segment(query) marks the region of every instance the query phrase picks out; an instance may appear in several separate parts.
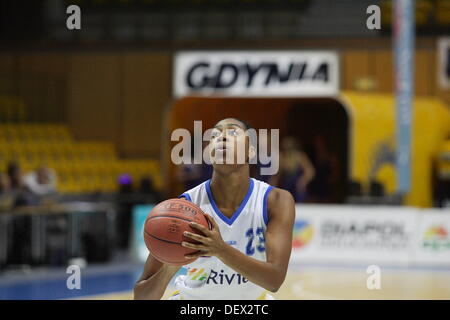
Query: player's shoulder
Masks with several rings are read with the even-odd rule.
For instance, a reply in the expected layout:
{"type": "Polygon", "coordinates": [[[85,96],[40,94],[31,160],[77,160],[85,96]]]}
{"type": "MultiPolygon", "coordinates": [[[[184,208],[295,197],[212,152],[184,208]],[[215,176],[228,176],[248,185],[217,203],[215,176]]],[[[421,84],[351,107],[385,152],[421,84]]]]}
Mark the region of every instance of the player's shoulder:
{"type": "Polygon", "coordinates": [[[276,187],[272,187],[272,189],[269,194],[268,199],[269,205],[274,206],[276,206],[280,204],[295,204],[294,198],[293,197],[291,193],[286,190],[276,187]]]}
{"type": "Polygon", "coordinates": [[[278,215],[282,215],[283,217],[282,219],[286,218],[291,219],[295,216],[295,201],[291,193],[283,189],[277,188],[278,187],[273,187],[268,196],[267,201],[269,221],[278,215]]]}

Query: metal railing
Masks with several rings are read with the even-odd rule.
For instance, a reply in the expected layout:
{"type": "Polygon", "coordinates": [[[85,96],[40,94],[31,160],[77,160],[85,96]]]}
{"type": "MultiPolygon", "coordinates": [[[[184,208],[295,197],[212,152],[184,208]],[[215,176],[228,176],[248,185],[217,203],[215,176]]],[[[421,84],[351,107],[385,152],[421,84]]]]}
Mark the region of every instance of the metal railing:
{"type": "Polygon", "coordinates": [[[60,232],[64,237],[64,243],[59,247],[64,247],[65,262],[75,258],[86,258],[86,244],[84,240],[87,234],[102,236],[103,250],[102,255],[106,257],[111,256],[116,246],[116,232],[115,228],[116,210],[110,203],[71,202],[71,203],[31,206],[17,208],[13,211],[0,212],[0,266],[5,267],[11,262],[31,266],[48,264],[52,260],[49,254],[49,239],[52,232],[50,226],[56,217],[62,225],[60,232]],[[25,252],[18,263],[14,258],[11,259],[13,248],[18,249],[25,252]],[[26,224],[24,228],[17,229],[17,221],[26,224]],[[20,241],[19,246],[15,245],[13,241],[20,241]]]}

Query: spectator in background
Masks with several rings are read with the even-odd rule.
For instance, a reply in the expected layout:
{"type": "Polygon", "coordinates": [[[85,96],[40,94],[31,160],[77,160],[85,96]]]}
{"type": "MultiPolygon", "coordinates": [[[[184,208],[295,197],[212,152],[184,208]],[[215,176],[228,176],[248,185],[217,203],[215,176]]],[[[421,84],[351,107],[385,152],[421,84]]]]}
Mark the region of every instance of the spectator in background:
{"type": "Polygon", "coordinates": [[[299,147],[297,140],[292,137],[284,137],[281,143],[281,146],[279,172],[270,180],[270,184],[274,185],[291,192],[296,202],[302,202],[305,198],[308,185],[314,177],[315,173],[315,170],[308,157],[299,147]]]}
{"type": "Polygon", "coordinates": [[[0,210],[7,210],[11,208],[14,202],[14,196],[10,193],[11,189],[10,182],[7,175],[5,174],[0,172],[0,210]]]}
{"type": "Polygon", "coordinates": [[[160,193],[158,192],[154,186],[153,180],[150,176],[146,176],[142,178],[141,178],[140,182],[139,193],[146,197],[146,203],[158,203],[162,201],[162,197],[160,193]]]}
{"type": "Polygon", "coordinates": [[[10,181],[7,175],[4,174],[0,172],[0,194],[9,192],[11,189],[10,181]]]}
{"type": "Polygon", "coordinates": [[[129,243],[129,236],[131,219],[132,209],[135,204],[135,200],[133,196],[134,192],[132,176],[130,174],[124,173],[119,176],[118,179],[119,188],[116,200],[117,202],[117,210],[116,225],[118,246],[123,249],[127,248],[129,243]]]}
{"type": "Polygon", "coordinates": [[[24,190],[25,184],[24,186],[24,181],[21,169],[18,163],[14,161],[12,161],[8,164],[7,169],[7,173],[10,187],[11,191],[20,191],[24,190]]]}
{"type": "Polygon", "coordinates": [[[129,174],[125,173],[118,176],[119,191],[116,197],[117,215],[116,219],[117,241],[119,248],[123,249],[127,249],[129,245],[132,216],[134,206],[141,204],[158,203],[163,200],[162,196],[156,189],[150,175],[142,176],[139,181],[139,188],[133,188],[133,177],[129,174]]]}
{"type": "Polygon", "coordinates": [[[314,149],[312,157],[315,169],[315,175],[309,186],[309,193],[308,200],[312,202],[324,203],[332,201],[332,186],[337,180],[337,160],[336,156],[330,153],[323,137],[324,136],[318,135],[314,137],[313,146],[314,149]]]}
{"type": "Polygon", "coordinates": [[[24,184],[29,191],[36,195],[40,196],[44,196],[51,195],[56,193],[56,175],[54,171],[44,166],[40,166],[36,170],[29,173],[24,177],[24,184]]]}
{"type": "Polygon", "coordinates": [[[8,162],[7,170],[8,182],[10,186],[10,191],[14,198],[13,203],[13,208],[21,206],[24,206],[32,204],[37,204],[38,202],[35,196],[28,191],[25,185],[23,176],[22,171],[18,163],[14,161],[8,162]]]}
{"type": "Polygon", "coordinates": [[[130,174],[124,173],[125,174],[121,174],[118,178],[119,190],[119,194],[129,194],[133,193],[133,183],[132,178],[130,174]]]}

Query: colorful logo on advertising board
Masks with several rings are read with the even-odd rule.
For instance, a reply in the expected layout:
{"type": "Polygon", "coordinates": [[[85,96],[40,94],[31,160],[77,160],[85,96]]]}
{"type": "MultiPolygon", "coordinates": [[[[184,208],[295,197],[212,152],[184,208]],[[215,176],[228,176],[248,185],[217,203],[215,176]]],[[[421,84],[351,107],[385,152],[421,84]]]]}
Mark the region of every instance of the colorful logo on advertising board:
{"type": "Polygon", "coordinates": [[[450,239],[448,231],[442,226],[432,226],[425,231],[423,238],[422,246],[426,249],[434,250],[435,251],[450,250],[450,239]]]}
{"type": "Polygon", "coordinates": [[[313,236],[314,232],[312,225],[307,221],[303,220],[297,220],[294,225],[293,234],[293,240],[292,244],[293,248],[301,248],[307,245],[311,240],[313,236]]]}

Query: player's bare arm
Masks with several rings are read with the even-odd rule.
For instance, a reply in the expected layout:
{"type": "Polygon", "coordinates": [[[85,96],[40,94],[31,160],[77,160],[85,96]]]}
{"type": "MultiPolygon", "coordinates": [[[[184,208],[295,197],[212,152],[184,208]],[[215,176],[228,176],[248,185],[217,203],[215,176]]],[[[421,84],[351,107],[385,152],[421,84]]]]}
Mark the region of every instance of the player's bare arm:
{"type": "Polygon", "coordinates": [[[173,276],[177,273],[181,266],[175,266],[164,264],[149,254],[144,269],[143,273],[137,282],[134,288],[134,300],[157,300],[161,299],[169,283],[173,276]]]}
{"type": "Polygon", "coordinates": [[[185,242],[181,245],[202,251],[199,253],[187,257],[216,256],[224,263],[238,272],[252,282],[272,292],[276,292],[280,287],[284,281],[286,274],[290,257],[292,244],[292,232],[295,215],[295,204],[292,195],[288,192],[281,189],[275,188],[269,193],[268,200],[268,204],[269,222],[265,233],[266,255],[266,262],[260,261],[248,256],[224,242],[220,234],[219,228],[213,218],[207,216],[213,226],[211,231],[200,225],[195,224],[191,225],[202,232],[204,236],[187,233],[186,236],[202,243],[200,244],[194,244],[185,242]]]}

